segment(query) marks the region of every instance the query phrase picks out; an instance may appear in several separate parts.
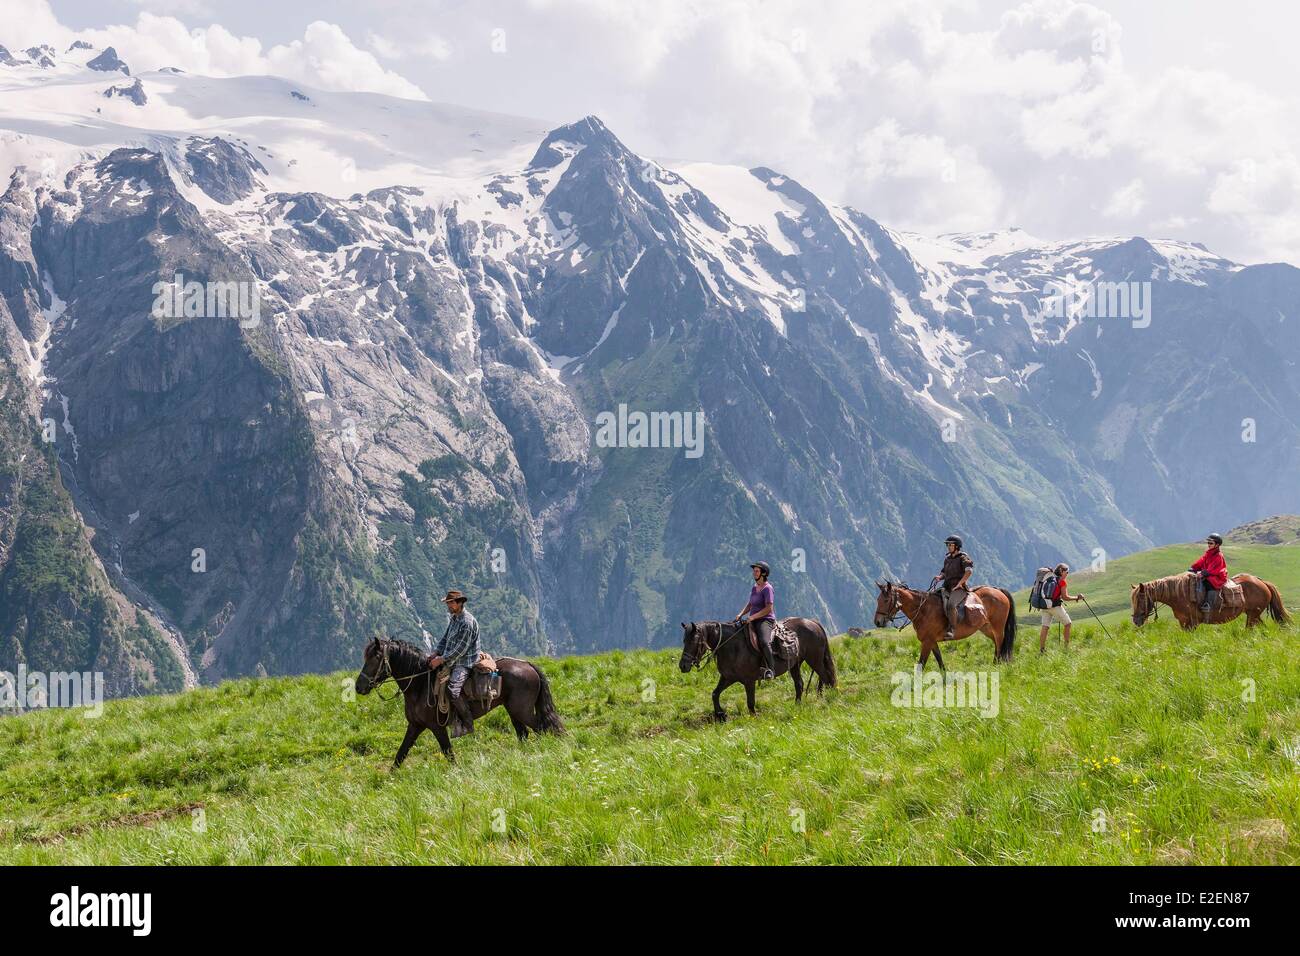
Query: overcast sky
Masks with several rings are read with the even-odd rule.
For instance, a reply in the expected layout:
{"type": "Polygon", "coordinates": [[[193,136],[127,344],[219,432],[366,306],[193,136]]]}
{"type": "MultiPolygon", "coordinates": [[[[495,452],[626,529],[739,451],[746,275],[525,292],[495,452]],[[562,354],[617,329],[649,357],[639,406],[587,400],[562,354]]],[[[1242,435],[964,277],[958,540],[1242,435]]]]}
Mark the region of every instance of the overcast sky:
{"type": "Polygon", "coordinates": [[[43,40],[64,48],[76,35],[114,46],[136,71],[172,64],[210,74],[275,73],[323,88],[373,90],[529,116],[557,125],[594,112],[633,150],[650,156],[770,166],[792,176],[828,199],[848,203],[892,226],[927,233],[1020,227],[1045,238],[1135,234],[1195,240],[1237,261],[1300,261],[1300,76],[1295,49],[1300,7],[1261,0],[1143,0],[1138,2],[1039,0],[1018,4],[980,0],[712,0],[317,0],[307,3],[244,0],[0,0],[0,44],[21,48],[43,40]]]}

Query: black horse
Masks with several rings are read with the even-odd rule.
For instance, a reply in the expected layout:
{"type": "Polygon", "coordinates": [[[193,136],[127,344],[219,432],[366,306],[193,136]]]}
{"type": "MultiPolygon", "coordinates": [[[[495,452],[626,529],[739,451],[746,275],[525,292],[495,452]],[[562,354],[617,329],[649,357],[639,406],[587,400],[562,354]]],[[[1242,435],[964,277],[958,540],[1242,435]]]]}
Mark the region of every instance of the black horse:
{"type": "MultiPolygon", "coordinates": [[[[763,664],[745,634],[748,625],[712,621],[708,622],[682,622],[684,633],[683,653],[678,664],[684,674],[704,663],[711,654],[721,676],[713,692],[714,717],[720,721],[727,717],[720,703],[720,694],[733,683],[741,683],[745,688],[748,709],[751,715],[755,713],[755,687],[763,664]]],[[[806,661],[818,679],[817,691],[820,696],[824,686],[836,687],[837,673],[826,632],[820,623],[814,619],[791,617],[781,622],[797,635],[799,642],[799,655],[793,662],[775,658],[775,674],[779,676],[788,670],[794,681],[796,701],[802,700],[804,688],[802,666],[806,661]]]]}
{"type": "MultiPolygon", "coordinates": [[[[405,737],[395,756],[394,767],[401,765],[415,741],[425,729],[432,730],[446,758],[454,760],[445,718],[440,717],[433,694],[433,683],[437,670],[428,670],[428,651],[404,641],[376,638],[367,645],[362,668],[356,679],[356,692],[362,696],[388,681],[394,681],[404,694],[408,725],[405,737]]],[[[540,669],[528,662],[509,658],[497,658],[497,668],[502,678],[500,695],[489,705],[466,697],[473,715],[477,719],[498,705],[506,708],[519,740],[526,739],[530,730],[564,734],[564,726],[554,704],[547,679],[540,669]]]]}

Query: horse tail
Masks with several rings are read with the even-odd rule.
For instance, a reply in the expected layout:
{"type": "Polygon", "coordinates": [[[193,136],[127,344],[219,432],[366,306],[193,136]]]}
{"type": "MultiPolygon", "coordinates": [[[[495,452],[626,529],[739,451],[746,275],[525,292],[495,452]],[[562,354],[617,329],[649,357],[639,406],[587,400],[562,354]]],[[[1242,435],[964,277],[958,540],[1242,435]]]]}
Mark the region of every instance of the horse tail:
{"type": "Polygon", "coordinates": [[[1008,613],[1003,632],[1003,642],[996,658],[1001,661],[1010,661],[1013,655],[1017,624],[1017,617],[1014,599],[1010,592],[1004,588],[997,589],[1008,599],[1008,613]]]}
{"type": "Polygon", "coordinates": [[[530,665],[538,675],[539,683],[538,695],[534,707],[538,730],[551,732],[560,735],[565,735],[566,731],[561,718],[555,706],[548,681],[543,671],[530,661],[530,665]]]}
{"type": "Polygon", "coordinates": [[[1267,586],[1270,592],[1270,602],[1268,607],[1268,611],[1273,620],[1284,624],[1290,622],[1291,618],[1284,604],[1278,588],[1270,582],[1264,582],[1267,586]]]}
{"type": "Polygon", "coordinates": [[[823,643],[821,666],[818,670],[819,687],[824,686],[837,687],[838,677],[837,670],[830,646],[829,636],[819,621],[812,619],[811,623],[815,626],[822,639],[823,643]]]}

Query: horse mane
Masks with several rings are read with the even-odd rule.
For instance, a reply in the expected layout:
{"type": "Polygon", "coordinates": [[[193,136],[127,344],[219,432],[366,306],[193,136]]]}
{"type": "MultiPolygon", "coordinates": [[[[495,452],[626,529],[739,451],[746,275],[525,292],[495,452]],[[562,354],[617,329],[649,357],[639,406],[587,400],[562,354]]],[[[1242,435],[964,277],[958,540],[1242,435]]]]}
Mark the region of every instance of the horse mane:
{"type": "Polygon", "coordinates": [[[429,654],[427,650],[405,640],[393,638],[382,640],[388,647],[389,660],[390,666],[396,676],[403,677],[420,670],[425,669],[429,654]]]}
{"type": "Polygon", "coordinates": [[[1186,601],[1199,604],[1201,599],[1201,586],[1198,577],[1185,571],[1181,574],[1171,574],[1162,578],[1157,578],[1153,581],[1143,581],[1141,585],[1166,604],[1170,599],[1186,601]]]}

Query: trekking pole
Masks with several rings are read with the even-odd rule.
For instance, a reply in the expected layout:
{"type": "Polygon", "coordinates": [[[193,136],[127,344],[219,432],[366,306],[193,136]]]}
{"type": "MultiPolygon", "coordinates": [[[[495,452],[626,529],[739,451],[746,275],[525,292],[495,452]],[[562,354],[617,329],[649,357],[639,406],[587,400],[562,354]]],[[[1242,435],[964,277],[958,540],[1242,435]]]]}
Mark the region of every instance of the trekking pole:
{"type": "Polygon", "coordinates": [[[1081,594],[1081,598],[1090,612],[1094,617],[1102,628],[1108,639],[1113,639],[1108,630],[1097,614],[1086,599],[1081,594]]]}

